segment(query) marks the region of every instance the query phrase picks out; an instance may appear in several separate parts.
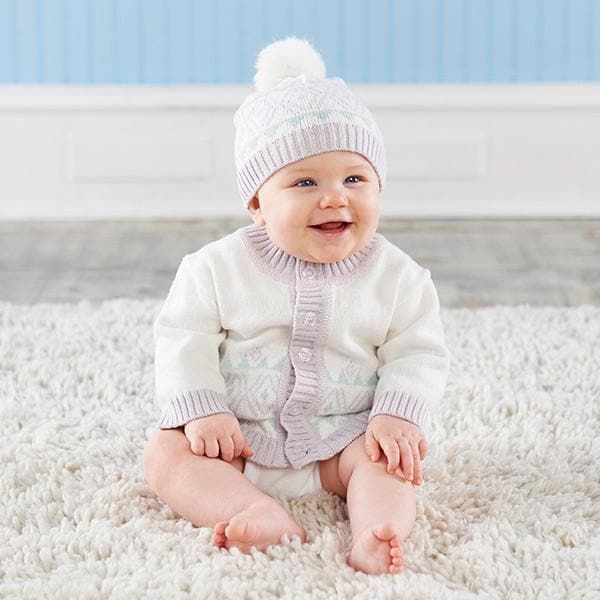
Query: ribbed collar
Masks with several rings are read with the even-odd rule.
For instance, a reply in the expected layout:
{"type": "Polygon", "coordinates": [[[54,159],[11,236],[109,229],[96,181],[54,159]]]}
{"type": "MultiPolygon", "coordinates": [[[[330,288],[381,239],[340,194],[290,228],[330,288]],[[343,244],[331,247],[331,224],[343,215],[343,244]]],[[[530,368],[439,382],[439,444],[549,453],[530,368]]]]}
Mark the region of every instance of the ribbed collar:
{"type": "Polygon", "coordinates": [[[300,269],[303,274],[311,273],[313,279],[319,279],[336,283],[341,283],[353,280],[362,273],[381,251],[384,239],[380,234],[376,233],[368,244],[354,254],[342,260],[331,263],[317,263],[303,260],[291,255],[275,245],[269,236],[265,227],[259,227],[253,224],[240,228],[238,231],[252,259],[262,271],[281,281],[286,281],[294,278],[296,269],[300,269]]]}

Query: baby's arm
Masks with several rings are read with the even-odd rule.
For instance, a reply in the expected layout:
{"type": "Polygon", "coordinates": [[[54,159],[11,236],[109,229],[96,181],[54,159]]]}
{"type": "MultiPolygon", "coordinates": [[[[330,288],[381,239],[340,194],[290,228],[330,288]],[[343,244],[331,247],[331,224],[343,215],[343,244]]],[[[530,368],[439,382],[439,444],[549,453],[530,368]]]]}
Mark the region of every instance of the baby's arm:
{"type": "Polygon", "coordinates": [[[220,371],[219,347],[226,334],[222,327],[210,269],[200,252],[183,257],[166,300],[154,324],[155,354],[155,379],[156,397],[162,412],[158,425],[162,429],[174,428],[186,424],[194,419],[217,413],[233,413],[228,407],[225,392],[225,384],[220,371]]]}
{"type": "Polygon", "coordinates": [[[418,485],[422,483],[421,462],[425,457],[431,421],[431,411],[443,395],[449,368],[449,353],[446,347],[439,312],[439,300],[429,272],[410,260],[397,292],[402,301],[397,302],[385,342],[378,349],[379,367],[377,373],[379,377],[365,438],[365,450],[374,461],[378,461],[381,449],[387,460],[389,473],[400,471],[406,480],[418,485]]]}
{"type": "Polygon", "coordinates": [[[401,280],[398,292],[398,300],[385,341],[377,350],[379,365],[377,372],[379,378],[369,422],[377,415],[385,414],[401,418],[415,425],[427,439],[430,435],[431,416],[435,406],[443,396],[450,364],[449,352],[446,346],[439,311],[440,306],[437,292],[431,279],[430,272],[411,260],[401,280]]]}

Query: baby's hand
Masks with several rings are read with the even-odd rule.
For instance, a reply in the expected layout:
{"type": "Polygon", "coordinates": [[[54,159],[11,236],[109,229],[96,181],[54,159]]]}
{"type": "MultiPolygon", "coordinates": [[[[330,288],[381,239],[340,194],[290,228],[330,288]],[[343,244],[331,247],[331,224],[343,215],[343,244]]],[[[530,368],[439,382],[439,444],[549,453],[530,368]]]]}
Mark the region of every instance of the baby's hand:
{"type": "Polygon", "coordinates": [[[205,455],[212,458],[218,457],[220,452],[222,459],[227,462],[231,462],[233,458],[242,455],[247,458],[254,453],[249,446],[240,429],[239,422],[235,416],[229,413],[217,413],[196,419],[187,423],[184,428],[184,432],[190,443],[192,452],[199,456],[205,455]]]}
{"type": "Polygon", "coordinates": [[[406,480],[418,485],[422,484],[421,469],[421,463],[427,452],[427,444],[424,436],[419,427],[399,417],[388,415],[377,415],[370,421],[366,431],[365,445],[367,453],[375,463],[380,459],[380,445],[388,461],[388,472],[393,473],[400,468],[401,464],[403,475],[406,480]]]}

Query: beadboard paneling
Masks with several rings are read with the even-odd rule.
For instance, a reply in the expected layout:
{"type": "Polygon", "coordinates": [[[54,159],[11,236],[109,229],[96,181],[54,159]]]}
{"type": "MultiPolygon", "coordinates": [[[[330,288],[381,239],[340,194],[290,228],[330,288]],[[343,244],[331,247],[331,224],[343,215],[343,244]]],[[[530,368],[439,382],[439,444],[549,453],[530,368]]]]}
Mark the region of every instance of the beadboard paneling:
{"type": "Polygon", "coordinates": [[[0,0],[0,83],[49,84],[195,84],[251,83],[254,73],[253,63],[260,48],[276,39],[290,35],[308,38],[324,56],[330,75],[340,76],[350,83],[547,82],[600,80],[600,1],[594,0],[173,0],[0,0]]]}

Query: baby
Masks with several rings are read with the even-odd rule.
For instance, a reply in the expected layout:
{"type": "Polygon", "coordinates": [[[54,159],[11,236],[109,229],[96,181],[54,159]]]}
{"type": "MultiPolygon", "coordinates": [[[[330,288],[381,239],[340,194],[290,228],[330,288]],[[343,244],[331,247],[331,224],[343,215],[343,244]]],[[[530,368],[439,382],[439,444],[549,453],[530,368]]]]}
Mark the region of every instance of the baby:
{"type": "Polygon", "coordinates": [[[177,513],[196,526],[213,528],[212,543],[218,547],[262,550],[296,536],[306,543],[307,531],[277,502],[277,496],[292,498],[325,490],[346,499],[352,534],[352,547],[346,562],[355,569],[371,574],[398,573],[403,566],[403,542],[410,534],[416,519],[415,486],[421,483],[433,408],[443,395],[450,361],[439,316],[439,300],[429,272],[377,232],[379,215],[378,198],[385,181],[385,154],[381,133],[369,111],[339,78],[326,79],[322,58],[307,41],[288,37],[262,49],[257,62],[256,89],[235,113],[235,150],[240,194],[254,222],[184,257],[154,327],[156,396],[162,409],[157,431],[144,450],[144,475],[154,492],[177,513]]]}

